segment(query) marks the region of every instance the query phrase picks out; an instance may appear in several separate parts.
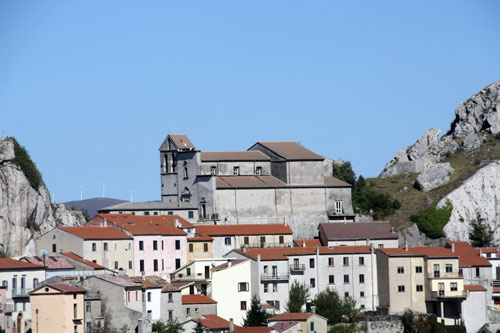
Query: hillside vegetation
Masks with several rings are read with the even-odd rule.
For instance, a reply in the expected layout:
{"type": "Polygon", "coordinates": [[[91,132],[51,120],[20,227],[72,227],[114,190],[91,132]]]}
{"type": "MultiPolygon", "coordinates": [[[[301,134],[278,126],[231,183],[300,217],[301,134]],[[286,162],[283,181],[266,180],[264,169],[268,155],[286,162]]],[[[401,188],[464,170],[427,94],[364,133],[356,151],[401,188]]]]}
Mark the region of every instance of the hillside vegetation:
{"type": "Polygon", "coordinates": [[[448,183],[431,191],[424,193],[414,188],[413,183],[419,174],[408,174],[392,176],[387,178],[368,178],[365,185],[370,189],[387,194],[392,198],[398,201],[401,205],[400,209],[396,210],[389,216],[386,219],[390,220],[396,230],[400,230],[411,225],[410,216],[418,213],[429,207],[435,206],[439,200],[462,184],[467,179],[471,176],[489,160],[500,160],[500,135],[494,136],[488,134],[484,134],[486,139],[476,151],[468,152],[459,149],[453,154],[448,155],[442,162],[449,162],[454,171],[448,183]]]}

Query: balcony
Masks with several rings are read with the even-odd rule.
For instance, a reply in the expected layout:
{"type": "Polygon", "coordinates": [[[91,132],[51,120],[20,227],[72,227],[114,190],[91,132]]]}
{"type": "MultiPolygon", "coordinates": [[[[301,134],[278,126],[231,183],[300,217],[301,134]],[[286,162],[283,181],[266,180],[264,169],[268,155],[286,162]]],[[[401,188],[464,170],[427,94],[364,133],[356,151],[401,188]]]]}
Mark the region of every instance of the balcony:
{"type": "Polygon", "coordinates": [[[438,291],[432,291],[432,298],[434,299],[443,298],[450,299],[465,298],[467,297],[467,293],[465,290],[459,291],[447,291],[442,290],[438,291]]]}
{"type": "Polygon", "coordinates": [[[289,278],[289,274],[287,273],[283,273],[281,274],[261,274],[261,281],[287,281],[289,278]]]}
{"type": "Polygon", "coordinates": [[[30,292],[34,289],[30,288],[18,288],[12,290],[12,297],[15,298],[25,298],[29,297],[29,292],[30,292]]]}
{"type": "Polygon", "coordinates": [[[290,273],[293,274],[304,274],[304,272],[306,268],[304,264],[292,264],[294,265],[290,265],[290,273]]]}
{"type": "Polygon", "coordinates": [[[458,272],[449,272],[437,271],[433,271],[433,273],[431,277],[429,278],[434,279],[458,279],[462,278],[462,275],[458,272]]]}

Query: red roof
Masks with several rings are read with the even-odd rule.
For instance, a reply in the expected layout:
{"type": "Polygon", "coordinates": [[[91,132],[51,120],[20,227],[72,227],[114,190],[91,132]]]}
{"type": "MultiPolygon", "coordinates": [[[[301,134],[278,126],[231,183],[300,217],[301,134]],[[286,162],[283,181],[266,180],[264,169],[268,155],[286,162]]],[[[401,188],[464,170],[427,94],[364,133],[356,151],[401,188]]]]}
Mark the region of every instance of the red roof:
{"type": "Polygon", "coordinates": [[[485,291],[488,290],[480,285],[464,285],[464,290],[469,291],[485,291]]]}
{"type": "Polygon", "coordinates": [[[196,232],[200,234],[206,234],[212,236],[220,236],[243,235],[281,235],[285,234],[289,235],[294,234],[289,226],[282,224],[242,224],[234,225],[230,224],[228,225],[201,225],[196,227],[196,232]]]}
{"type": "Polygon", "coordinates": [[[109,226],[114,224],[122,228],[135,235],[177,235],[181,236],[187,234],[181,229],[176,227],[176,221],[178,222],[181,228],[190,228],[194,227],[192,224],[177,215],[159,215],[155,216],[141,215],[141,216],[130,214],[97,214],[87,225],[99,226],[105,218],[109,226]]]}
{"type": "Polygon", "coordinates": [[[202,295],[183,295],[182,298],[182,304],[216,304],[217,302],[210,298],[206,296],[202,295]]]}
{"type": "Polygon", "coordinates": [[[299,247],[304,246],[322,246],[321,241],[318,239],[295,239],[294,241],[299,247]]]}
{"type": "Polygon", "coordinates": [[[85,289],[69,285],[61,283],[55,283],[51,284],[46,284],[65,293],[85,293],[86,291],[85,289]]]}
{"type": "Polygon", "coordinates": [[[455,253],[459,256],[459,263],[460,267],[466,267],[470,266],[477,267],[491,267],[491,263],[485,258],[479,255],[479,250],[474,248],[466,242],[448,242],[449,246],[454,246],[455,253]]]}
{"type": "Polygon", "coordinates": [[[234,332],[237,333],[267,333],[271,332],[271,327],[263,326],[249,326],[247,327],[241,327],[235,328],[234,332]]]}
{"type": "Polygon", "coordinates": [[[68,258],[76,261],[91,267],[95,269],[105,269],[103,266],[99,265],[88,260],[86,260],[74,253],[70,252],[63,252],[62,255],[68,258]]]}
{"type": "Polygon", "coordinates": [[[9,258],[0,258],[0,270],[11,269],[45,269],[45,267],[41,265],[31,263],[9,258]]]}
{"type": "Polygon", "coordinates": [[[352,254],[371,253],[371,248],[367,244],[362,246],[338,246],[331,248],[324,246],[318,247],[314,246],[304,247],[275,248],[252,248],[245,251],[241,250],[236,250],[241,254],[257,259],[257,257],[260,253],[261,260],[288,260],[287,256],[300,255],[315,255],[317,248],[320,254],[352,254]]]}
{"type": "Polygon", "coordinates": [[[74,227],[58,227],[59,229],[72,234],[76,236],[85,240],[113,240],[132,239],[132,237],[117,229],[118,228],[110,227],[84,226],[76,226],[74,227]]]}
{"type": "Polygon", "coordinates": [[[49,256],[43,257],[36,256],[32,257],[23,257],[20,259],[34,264],[45,266],[45,267],[50,270],[65,269],[74,269],[75,267],[62,256],[49,256]]]}
{"type": "MultiPolygon", "coordinates": [[[[193,319],[193,321],[197,322],[201,322],[204,327],[215,330],[216,329],[229,329],[229,321],[226,320],[214,314],[209,314],[207,315],[203,315],[203,316],[199,318],[193,319]]],[[[234,325],[235,329],[240,327],[239,326],[235,325],[234,325]]]]}
{"type": "Polygon", "coordinates": [[[209,241],[213,241],[213,238],[205,234],[199,235],[197,233],[196,237],[193,237],[187,238],[188,242],[198,242],[205,241],[203,242],[209,241]]]}
{"type": "Polygon", "coordinates": [[[309,317],[313,315],[313,313],[282,313],[284,314],[277,315],[272,317],[267,320],[269,321],[306,321],[309,317]]]}

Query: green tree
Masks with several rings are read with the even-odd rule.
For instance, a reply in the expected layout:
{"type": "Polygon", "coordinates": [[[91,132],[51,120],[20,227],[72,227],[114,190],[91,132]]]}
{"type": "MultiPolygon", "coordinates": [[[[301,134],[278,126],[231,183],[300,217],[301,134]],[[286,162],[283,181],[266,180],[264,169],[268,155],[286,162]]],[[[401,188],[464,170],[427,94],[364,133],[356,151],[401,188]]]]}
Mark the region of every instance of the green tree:
{"type": "Polygon", "coordinates": [[[342,316],[343,312],[343,306],[342,301],[336,291],[327,289],[317,294],[315,298],[312,303],[316,306],[316,313],[328,319],[328,325],[334,325],[341,321],[342,316]]]}
{"type": "Polygon", "coordinates": [[[352,168],[350,161],[347,161],[342,164],[339,164],[333,163],[333,177],[335,177],[348,183],[354,186],[356,181],[356,176],[352,168]]]}
{"type": "Polygon", "coordinates": [[[41,174],[25,148],[19,144],[15,138],[11,138],[14,146],[14,152],[15,156],[12,162],[20,167],[23,172],[28,180],[30,184],[37,192],[40,186],[43,182],[41,174]]]}
{"type": "Polygon", "coordinates": [[[194,333],[205,333],[206,328],[205,327],[199,320],[197,323],[197,325],[194,329],[194,333]]]}
{"type": "Polygon", "coordinates": [[[360,313],[360,309],[357,306],[355,299],[349,296],[348,296],[346,297],[345,297],[342,303],[342,310],[343,314],[347,319],[348,322],[352,323],[352,322],[356,316],[360,313]]]}
{"type": "Polygon", "coordinates": [[[472,246],[477,247],[487,247],[491,245],[493,239],[492,234],[490,227],[486,224],[484,219],[478,214],[477,219],[471,222],[469,236],[470,241],[472,246]]]}
{"type": "Polygon", "coordinates": [[[306,302],[309,296],[309,290],[305,284],[301,284],[297,281],[294,281],[290,289],[289,295],[289,299],[286,306],[286,312],[302,312],[302,307],[306,302]]]}
{"type": "Polygon", "coordinates": [[[262,306],[261,301],[258,295],[254,294],[251,299],[251,304],[249,310],[248,310],[244,319],[244,326],[267,326],[267,320],[269,316],[266,310],[262,306]]]}
{"type": "Polygon", "coordinates": [[[155,321],[152,325],[152,332],[161,333],[180,333],[184,332],[184,328],[183,327],[177,320],[173,319],[169,319],[166,323],[160,320],[155,321]]]}
{"type": "Polygon", "coordinates": [[[448,223],[453,208],[451,203],[448,201],[444,207],[438,208],[434,206],[427,208],[414,215],[410,216],[410,220],[415,223],[418,227],[420,231],[424,232],[427,236],[434,239],[445,236],[443,230],[444,226],[448,223]]]}

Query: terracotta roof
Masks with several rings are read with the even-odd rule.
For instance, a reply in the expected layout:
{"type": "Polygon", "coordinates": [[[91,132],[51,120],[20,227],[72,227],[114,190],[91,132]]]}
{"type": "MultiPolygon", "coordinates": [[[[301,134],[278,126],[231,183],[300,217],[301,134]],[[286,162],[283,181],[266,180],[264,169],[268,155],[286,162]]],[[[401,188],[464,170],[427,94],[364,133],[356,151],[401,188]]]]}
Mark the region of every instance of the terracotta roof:
{"type": "Polygon", "coordinates": [[[45,267],[41,265],[35,264],[28,262],[24,262],[19,260],[8,258],[0,258],[0,270],[13,269],[45,269],[45,267]]]}
{"type": "Polygon", "coordinates": [[[173,142],[177,147],[179,149],[186,149],[184,148],[191,149],[195,149],[194,145],[192,143],[189,139],[185,134],[169,134],[168,136],[173,142]]]}
{"type": "Polygon", "coordinates": [[[322,246],[321,241],[318,239],[295,239],[294,241],[296,245],[300,247],[305,246],[307,247],[312,246],[322,246]]]}
{"type": "Polygon", "coordinates": [[[217,302],[210,298],[206,296],[202,295],[182,295],[182,304],[216,304],[217,302]]]}
{"type": "Polygon", "coordinates": [[[282,313],[284,314],[277,315],[272,317],[267,320],[271,322],[274,321],[306,321],[309,317],[313,315],[313,313],[282,313]]]}
{"type": "Polygon", "coordinates": [[[207,152],[201,152],[201,160],[204,161],[270,161],[270,158],[266,155],[259,151],[215,151],[211,152],[205,151],[207,152]]]}
{"type": "Polygon", "coordinates": [[[91,267],[98,270],[105,269],[103,266],[99,265],[88,260],[86,260],[74,253],[70,252],[63,252],[62,255],[68,258],[76,261],[91,267]]]}
{"type": "Polygon", "coordinates": [[[62,256],[50,256],[42,257],[38,256],[30,257],[27,256],[20,259],[24,260],[33,264],[45,266],[48,270],[69,269],[74,269],[75,267],[68,261],[62,256]]]}
{"type": "Polygon", "coordinates": [[[229,260],[229,262],[227,263],[222,264],[217,266],[212,269],[212,271],[221,271],[233,266],[237,265],[248,260],[242,259],[244,260],[237,259],[239,260],[229,260]],[[230,262],[231,266],[229,266],[229,264],[230,262]]]}
{"type": "MultiPolygon", "coordinates": [[[[205,327],[213,330],[220,329],[228,329],[229,327],[229,321],[226,320],[214,314],[210,314],[206,315],[202,315],[204,316],[198,318],[192,320],[196,322],[201,322],[205,327]]],[[[235,325],[234,324],[236,330],[240,326],[235,325]]]]}
{"type": "Polygon", "coordinates": [[[262,326],[250,326],[246,327],[241,327],[235,328],[234,332],[237,333],[267,333],[271,332],[271,328],[270,327],[262,326]]]}
{"type": "MultiPolygon", "coordinates": [[[[325,158],[313,152],[301,145],[296,142],[285,141],[283,142],[257,142],[257,144],[261,145],[278,155],[288,160],[323,160],[325,158]]],[[[251,150],[255,145],[250,148],[251,150]]]]}
{"type": "Polygon", "coordinates": [[[500,252],[498,247],[477,247],[474,249],[481,250],[482,253],[496,253],[500,252]]]}
{"type": "Polygon", "coordinates": [[[59,229],[72,234],[76,236],[85,240],[115,240],[132,239],[132,237],[117,229],[113,227],[107,227],[85,226],[76,226],[74,227],[58,227],[59,229]]]}
{"type": "Polygon", "coordinates": [[[135,235],[180,235],[178,236],[186,235],[186,232],[175,226],[176,221],[184,228],[190,228],[194,227],[192,224],[177,215],[159,215],[155,216],[141,215],[141,216],[129,214],[97,214],[86,226],[98,226],[105,218],[109,226],[114,224],[135,235]]]}
{"type": "Polygon", "coordinates": [[[210,236],[220,236],[243,235],[289,235],[294,234],[289,226],[282,224],[229,224],[227,225],[200,225],[196,227],[196,233],[209,235],[210,236]]]}
{"type": "Polygon", "coordinates": [[[213,238],[205,234],[196,234],[196,237],[193,237],[187,238],[188,242],[192,242],[205,241],[203,242],[209,241],[213,241],[213,238]]]}
{"type": "Polygon", "coordinates": [[[455,252],[459,257],[459,263],[460,267],[466,267],[470,266],[477,267],[491,267],[491,263],[485,258],[479,255],[479,250],[474,248],[466,242],[448,242],[450,247],[454,245],[455,252]]]}
{"type": "Polygon", "coordinates": [[[319,230],[320,234],[324,234],[329,241],[340,240],[358,240],[371,239],[375,240],[380,239],[398,239],[398,235],[392,229],[392,225],[388,222],[350,222],[348,223],[337,222],[333,223],[320,223],[319,230]]]}
{"type": "Polygon", "coordinates": [[[61,291],[65,293],[86,293],[87,290],[82,288],[77,287],[66,284],[60,283],[53,283],[51,284],[46,284],[49,286],[61,291]]]}
{"type": "Polygon", "coordinates": [[[216,176],[216,187],[219,188],[265,188],[286,187],[287,184],[276,178],[272,176],[216,176]]]}
{"type": "Polygon", "coordinates": [[[441,258],[445,257],[454,258],[458,258],[458,254],[453,252],[449,249],[442,247],[412,247],[407,250],[404,248],[378,248],[377,251],[381,251],[391,256],[425,256],[431,258],[441,258]]]}
{"type": "MultiPolygon", "coordinates": [[[[252,258],[257,259],[257,257],[260,253],[261,260],[288,260],[288,256],[301,255],[314,255],[316,252],[316,246],[311,246],[307,247],[274,248],[252,248],[245,251],[241,250],[235,250],[239,253],[252,258]]],[[[319,253],[322,254],[352,254],[371,253],[371,248],[367,245],[363,246],[338,246],[331,248],[324,246],[318,247],[319,253]]]]}
{"type": "Polygon", "coordinates": [[[469,291],[485,291],[488,290],[480,285],[464,285],[464,290],[469,291]]]}

